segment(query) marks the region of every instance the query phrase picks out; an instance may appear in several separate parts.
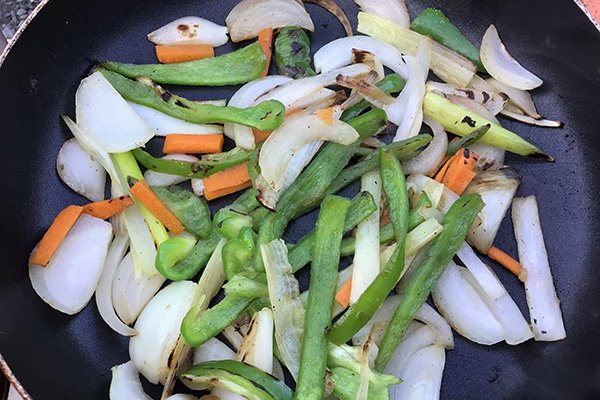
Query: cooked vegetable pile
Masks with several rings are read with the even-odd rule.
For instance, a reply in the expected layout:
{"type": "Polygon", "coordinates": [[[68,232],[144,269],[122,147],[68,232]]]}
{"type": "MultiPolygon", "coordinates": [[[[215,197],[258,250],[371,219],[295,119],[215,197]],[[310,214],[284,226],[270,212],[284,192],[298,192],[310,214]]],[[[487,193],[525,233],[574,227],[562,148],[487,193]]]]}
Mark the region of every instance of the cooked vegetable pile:
{"type": "Polygon", "coordinates": [[[404,0],[359,1],[358,32],[354,37],[346,16],[333,0],[314,1],[338,17],[349,35],[332,41],[311,55],[310,37],[315,26],[301,2],[293,0],[243,0],[227,15],[225,27],[196,16],[180,18],[147,35],[156,46],[158,64],[138,65],[111,61],[99,64],[77,89],[75,117],[62,116],[74,137],[66,141],[57,157],[57,172],[67,186],[91,201],[84,205],[68,205],[55,219],[31,254],[29,270],[33,288],[47,304],[68,315],[81,311],[94,294],[100,315],[116,333],[130,337],[130,360],[113,368],[110,399],[150,399],[142,390],[139,374],[151,383],[164,385],[162,399],[196,399],[193,395],[172,394],[176,381],[220,399],[391,399],[439,399],[446,352],[454,347],[452,328],[463,337],[483,345],[563,340],[566,334],[548,260],[535,196],[515,198],[521,179],[517,172],[504,164],[505,152],[551,161],[552,157],[500,124],[497,115],[545,128],[563,125],[540,116],[528,91],[541,86],[542,80],[519,64],[509,53],[492,24],[477,49],[439,9],[425,9],[411,21],[404,0]],[[529,323],[488,264],[486,256],[510,270],[524,284],[529,308],[529,323]],[[237,86],[231,99],[188,99],[178,95],[176,85],[237,86]],[[496,235],[511,205],[518,261],[494,245],[496,235]],[[282,240],[290,223],[316,209],[318,220],[295,244],[282,240]],[[294,274],[310,268],[310,282],[305,292],[294,274]],[[152,154],[144,147],[150,140],[163,142],[163,155],[152,154]],[[230,41],[246,43],[228,54],[214,49],[230,41]],[[211,214],[209,202],[226,196],[229,204],[211,214]],[[349,198],[339,193],[355,181],[361,189],[349,198]],[[342,270],[344,258],[353,262],[342,270]]]}

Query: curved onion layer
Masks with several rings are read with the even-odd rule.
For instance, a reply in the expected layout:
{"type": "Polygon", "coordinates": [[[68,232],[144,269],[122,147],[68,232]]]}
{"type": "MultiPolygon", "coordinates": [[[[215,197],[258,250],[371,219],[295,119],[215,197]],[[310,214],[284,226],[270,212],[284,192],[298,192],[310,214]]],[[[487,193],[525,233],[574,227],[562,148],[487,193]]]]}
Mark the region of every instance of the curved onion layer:
{"type": "Polygon", "coordinates": [[[82,214],[63,240],[46,267],[30,264],[29,269],[29,274],[32,285],[37,294],[47,303],[54,308],[64,313],[72,315],[80,311],[89,301],[93,295],[99,281],[112,237],[112,227],[109,223],[97,218],[82,214]]]}
{"type": "Polygon", "coordinates": [[[433,133],[433,138],[427,148],[417,156],[402,163],[405,174],[417,174],[429,175],[435,172],[445,157],[448,145],[448,137],[442,126],[438,123],[432,120],[426,118],[423,122],[431,128],[433,133]]]}
{"type": "Polygon", "coordinates": [[[232,41],[236,43],[245,40],[256,38],[261,30],[267,28],[281,28],[287,26],[298,26],[309,31],[314,31],[314,25],[309,15],[301,4],[293,0],[243,0],[236,5],[230,12],[226,18],[226,23],[232,41]]]}
{"type": "Polygon", "coordinates": [[[128,253],[121,262],[115,272],[112,284],[112,299],[115,310],[122,321],[129,325],[133,324],[145,306],[164,283],[165,279],[161,274],[151,277],[143,276],[136,280],[134,263],[130,252],[128,253]]]}
{"type": "Polygon", "coordinates": [[[337,4],[335,0],[304,0],[305,3],[313,3],[318,5],[326,10],[335,16],[339,21],[343,27],[345,32],[348,37],[353,35],[352,27],[344,10],[337,4]]]}
{"type": "Polygon", "coordinates": [[[104,267],[97,286],[95,297],[99,313],[105,322],[116,332],[124,336],[135,336],[137,332],[122,322],[117,316],[113,306],[112,293],[113,279],[117,268],[123,259],[127,250],[129,240],[126,234],[118,234],[113,241],[108,251],[104,267]]]}
{"type": "Polygon", "coordinates": [[[209,361],[226,360],[235,360],[236,353],[232,350],[223,342],[215,338],[211,338],[205,343],[199,347],[195,348],[193,354],[193,364],[195,365],[200,363],[209,361]]]}
{"type": "Polygon", "coordinates": [[[496,115],[503,110],[509,98],[503,93],[498,93],[495,91],[488,91],[474,88],[456,87],[452,85],[431,81],[427,83],[427,91],[433,91],[441,95],[448,96],[452,96],[465,97],[483,105],[492,115],[496,115]]]}
{"type": "Polygon", "coordinates": [[[213,124],[197,124],[178,119],[149,107],[137,104],[132,102],[128,102],[129,105],[144,121],[154,132],[158,136],[165,136],[172,133],[183,134],[217,134],[223,132],[223,128],[221,125],[213,124]]]}
{"type": "Polygon", "coordinates": [[[359,136],[355,129],[346,123],[338,120],[331,125],[328,124],[315,115],[304,115],[286,120],[281,127],[275,130],[264,143],[259,156],[259,165],[261,169],[261,174],[274,190],[281,190],[283,183],[284,173],[290,161],[291,155],[308,143],[316,141],[330,141],[343,144],[350,144],[357,140],[359,136]]]}
{"type": "Polygon", "coordinates": [[[273,313],[270,308],[265,308],[255,313],[251,321],[249,330],[240,346],[236,357],[238,360],[258,368],[272,375],[273,361],[273,313]]]}
{"type": "Polygon", "coordinates": [[[393,386],[390,391],[390,399],[395,400],[408,399],[435,400],[439,399],[443,372],[445,361],[445,352],[443,348],[435,345],[431,345],[418,350],[401,365],[393,365],[389,364],[385,371],[394,375],[402,379],[402,383],[393,386]]]}
{"type": "Polygon", "coordinates": [[[215,47],[221,46],[228,42],[227,27],[216,24],[208,20],[194,16],[187,16],[173,21],[147,35],[148,40],[157,45],[191,45],[206,44],[215,47]]]}
{"type": "Polygon", "coordinates": [[[167,400],[200,400],[196,396],[188,394],[184,394],[178,393],[179,394],[174,394],[165,399],[167,400]]]}
{"type": "Polygon", "coordinates": [[[139,373],[132,361],[127,361],[129,362],[115,366],[111,369],[112,373],[112,377],[109,392],[109,396],[110,400],[153,400],[150,396],[145,393],[141,384],[139,377],[139,373]]]}
{"type": "MultiPolygon", "coordinates": [[[[437,193],[437,198],[434,194],[430,199],[434,205],[434,199],[437,199],[437,204],[436,208],[444,213],[448,211],[451,206],[459,197],[458,195],[443,185],[440,186],[438,182],[426,176],[419,174],[412,174],[407,177],[407,187],[413,190],[414,195],[418,195],[429,187],[434,188],[441,187],[441,193],[437,193]]],[[[431,192],[427,192],[428,196],[431,192]]]]}
{"type": "Polygon", "coordinates": [[[314,61],[315,69],[319,72],[326,73],[351,64],[352,60],[353,49],[363,50],[374,54],[381,62],[386,67],[397,73],[407,80],[409,72],[402,54],[397,48],[383,41],[367,36],[353,36],[351,37],[340,38],[330,42],[317,51],[314,55],[314,61]]]}
{"type": "Polygon", "coordinates": [[[75,138],[71,138],[65,142],[61,148],[57,157],[56,164],[57,171],[59,176],[64,183],[76,192],[92,201],[99,201],[104,199],[106,179],[106,172],[100,163],[84,150],[75,138]]]}
{"type": "MultiPolygon", "coordinates": [[[[154,186],[168,186],[175,185],[190,179],[179,175],[174,175],[148,170],[144,172],[144,179],[149,185],[154,186]]],[[[162,159],[172,160],[176,160],[192,162],[198,161],[198,158],[194,156],[185,154],[169,154],[162,157],[162,159]]]]}
{"type": "MultiPolygon", "coordinates": [[[[541,115],[538,113],[532,98],[529,92],[507,85],[493,78],[489,78],[483,82],[485,82],[498,91],[507,95],[512,103],[528,115],[535,118],[541,118],[541,115]]],[[[475,85],[481,85],[481,83],[475,83],[475,85]]]]}
{"type": "Polygon", "coordinates": [[[499,81],[514,88],[525,90],[530,90],[539,87],[543,82],[540,78],[523,67],[510,55],[501,41],[494,25],[490,25],[483,37],[480,51],[480,55],[482,63],[490,75],[499,81]]]}
{"type": "Polygon", "coordinates": [[[129,348],[131,359],[138,369],[150,382],[155,384],[164,382],[168,373],[172,353],[180,336],[180,326],[183,318],[191,306],[196,290],[196,284],[189,281],[172,282],[159,292],[146,306],[140,315],[135,325],[138,335],[131,338],[129,348]]]}
{"type": "Polygon", "coordinates": [[[485,205],[479,215],[481,223],[471,228],[467,236],[467,240],[476,247],[479,252],[486,254],[493,244],[493,242],[519,185],[521,180],[518,174],[510,168],[503,168],[498,170],[490,170],[479,173],[472,181],[466,189],[464,194],[475,193],[479,193],[485,205]]]}
{"type": "Polygon", "coordinates": [[[360,11],[381,17],[395,23],[396,24],[405,28],[410,28],[410,16],[408,12],[405,0],[355,0],[355,3],[360,7],[360,11]]]}
{"type": "Polygon", "coordinates": [[[154,132],[118,93],[99,71],[82,80],[76,94],[76,122],[89,132],[107,152],[112,153],[128,151],[143,145],[154,136],[154,132]]]}
{"type": "Polygon", "coordinates": [[[437,337],[435,331],[427,325],[416,322],[412,322],[392,357],[388,363],[388,366],[385,370],[386,373],[392,373],[391,369],[393,370],[405,364],[411,356],[421,349],[427,346],[436,344],[437,337]]]}
{"type": "Polygon", "coordinates": [[[193,191],[197,196],[201,197],[205,194],[203,192],[205,187],[202,179],[192,179],[191,182],[191,186],[193,191]]]}
{"type": "Polygon", "coordinates": [[[504,340],[504,330],[473,286],[473,279],[469,272],[466,268],[457,266],[454,262],[450,262],[443,273],[432,291],[432,297],[439,311],[459,334],[476,343],[487,345],[491,345],[504,340]]]}
{"type": "MultiPolygon", "coordinates": [[[[274,75],[262,78],[248,83],[241,87],[230,99],[229,105],[234,107],[245,108],[255,105],[258,98],[271,90],[292,80],[291,78],[284,76],[274,75]]],[[[233,123],[224,123],[224,134],[236,142],[236,146],[249,150],[253,150],[255,146],[254,136],[251,127],[233,123]]]]}
{"type": "Polygon", "coordinates": [[[538,119],[525,115],[521,113],[513,112],[506,110],[502,110],[501,114],[505,116],[515,120],[521,122],[531,125],[550,128],[561,128],[564,126],[563,122],[556,120],[549,120],[542,117],[538,119]]]}
{"type": "Polygon", "coordinates": [[[515,198],[512,205],[512,215],[514,231],[518,247],[519,260],[527,272],[525,287],[533,332],[537,341],[554,341],[564,339],[566,335],[558,297],[554,285],[543,236],[537,202],[535,196],[529,196],[525,198],[515,198]]]}

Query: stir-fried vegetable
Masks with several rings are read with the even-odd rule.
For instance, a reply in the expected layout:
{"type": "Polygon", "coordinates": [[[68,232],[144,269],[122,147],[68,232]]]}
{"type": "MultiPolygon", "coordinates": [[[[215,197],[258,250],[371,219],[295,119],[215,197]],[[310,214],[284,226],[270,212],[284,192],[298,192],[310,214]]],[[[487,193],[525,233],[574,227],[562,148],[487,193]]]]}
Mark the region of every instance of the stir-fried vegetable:
{"type": "Polygon", "coordinates": [[[280,31],[275,41],[275,58],[278,72],[282,75],[288,76],[295,79],[315,75],[315,71],[311,68],[310,47],[310,40],[305,32],[300,27],[294,26],[287,26],[280,31]]]}

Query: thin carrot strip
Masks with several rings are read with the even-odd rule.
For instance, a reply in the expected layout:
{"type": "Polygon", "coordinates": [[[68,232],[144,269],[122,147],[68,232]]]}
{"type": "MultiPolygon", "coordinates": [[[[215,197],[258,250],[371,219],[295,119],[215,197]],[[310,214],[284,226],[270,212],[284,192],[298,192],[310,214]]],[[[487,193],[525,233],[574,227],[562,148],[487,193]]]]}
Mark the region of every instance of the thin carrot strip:
{"type": "Polygon", "coordinates": [[[155,49],[157,58],[162,63],[177,63],[197,60],[207,58],[214,57],[214,48],[209,45],[157,45],[155,49]]]}
{"type": "Polygon", "coordinates": [[[186,230],[178,219],[164,204],[148,185],[145,181],[141,180],[131,187],[130,192],[133,196],[157,218],[160,222],[164,224],[170,232],[176,235],[186,230]]]}
{"type": "Polygon", "coordinates": [[[71,205],[60,212],[56,217],[40,241],[37,247],[31,257],[30,264],[46,266],[61,243],[82,213],[83,207],[79,206],[71,205]]]}
{"type": "Polygon", "coordinates": [[[164,142],[163,149],[163,153],[167,154],[180,153],[188,154],[193,153],[220,153],[222,150],[224,142],[224,138],[222,134],[193,135],[194,134],[167,134],[164,142]]]}
{"type": "Polygon", "coordinates": [[[329,125],[333,125],[334,121],[334,108],[332,107],[328,107],[328,108],[317,110],[315,113],[316,116],[324,122],[329,125]]]}
{"type": "Polygon", "coordinates": [[[121,212],[130,206],[134,204],[133,200],[127,195],[115,198],[88,204],[83,207],[82,213],[98,218],[103,219],[107,219],[121,212]]]}
{"type": "Polygon", "coordinates": [[[447,161],[435,177],[435,180],[442,183],[456,194],[461,195],[476,175],[474,171],[477,160],[476,154],[471,152],[467,149],[460,149],[447,161]]]}
{"type": "Polygon", "coordinates": [[[207,200],[211,200],[239,191],[248,187],[251,185],[250,177],[248,171],[248,163],[246,162],[225,170],[218,172],[203,179],[204,187],[204,196],[207,200]]]}
{"type": "Polygon", "coordinates": [[[352,284],[352,277],[349,278],[344,284],[340,290],[336,293],[335,298],[335,299],[340,306],[344,308],[344,309],[348,307],[350,303],[351,290],[352,284]]]}
{"type": "Polygon", "coordinates": [[[266,63],[265,68],[262,72],[261,77],[267,76],[270,64],[272,52],[273,32],[273,28],[266,28],[259,31],[258,37],[258,41],[262,49],[266,56],[266,63]]]}
{"type": "Polygon", "coordinates": [[[526,269],[516,260],[506,253],[496,247],[491,247],[488,251],[488,256],[506,268],[519,278],[523,283],[526,278],[526,269]]]}

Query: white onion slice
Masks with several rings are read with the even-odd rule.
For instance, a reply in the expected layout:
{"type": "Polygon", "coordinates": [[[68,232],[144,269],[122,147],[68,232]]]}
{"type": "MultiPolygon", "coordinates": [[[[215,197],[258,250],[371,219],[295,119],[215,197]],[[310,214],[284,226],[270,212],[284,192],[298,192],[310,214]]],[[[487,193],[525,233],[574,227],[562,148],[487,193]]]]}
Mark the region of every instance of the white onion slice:
{"type": "Polygon", "coordinates": [[[529,90],[539,87],[543,82],[540,78],[523,67],[510,55],[501,41],[497,31],[494,25],[490,25],[483,37],[480,50],[480,54],[481,60],[488,73],[497,80],[505,84],[518,89],[529,90]]]}
{"type": "Polygon", "coordinates": [[[154,132],[156,136],[165,136],[169,134],[217,134],[223,132],[223,126],[215,124],[196,124],[179,119],[163,113],[152,108],[137,104],[132,102],[127,102],[130,106],[144,121],[154,132]]]}
{"type": "Polygon", "coordinates": [[[139,373],[132,361],[129,361],[125,363],[115,366],[111,369],[112,373],[112,377],[109,392],[109,400],[153,400],[150,396],[145,393],[141,384],[139,377],[139,373]]]}
{"type": "Polygon", "coordinates": [[[406,332],[400,343],[389,362],[384,372],[390,373],[397,368],[405,364],[411,356],[421,349],[427,346],[436,344],[437,338],[436,333],[430,326],[417,322],[412,322],[410,327],[406,332]]]}
{"type": "Polygon", "coordinates": [[[554,285],[543,236],[537,203],[535,195],[522,198],[514,198],[512,206],[512,215],[515,237],[517,242],[520,262],[527,271],[525,282],[526,295],[530,313],[530,320],[536,341],[554,341],[564,339],[566,335],[559,301],[554,285]]]}
{"type": "Polygon", "coordinates": [[[510,168],[504,168],[496,170],[490,170],[478,173],[463,193],[465,194],[478,193],[484,202],[484,207],[478,215],[481,221],[481,224],[475,224],[470,230],[467,236],[467,240],[476,247],[479,252],[486,254],[492,246],[497,233],[521,181],[520,177],[515,171],[510,168]]]}
{"type": "MultiPolygon", "coordinates": [[[[173,175],[154,171],[150,170],[144,171],[144,179],[149,185],[154,186],[169,186],[178,184],[186,181],[190,179],[188,178],[177,175],[173,175]]],[[[185,154],[169,154],[162,157],[160,159],[175,160],[193,162],[198,161],[198,158],[194,156],[185,154]]]]}
{"type": "Polygon", "coordinates": [[[137,332],[122,322],[117,316],[113,306],[112,293],[113,279],[117,268],[123,259],[127,250],[129,240],[127,234],[118,234],[113,241],[109,248],[104,267],[95,292],[95,297],[99,313],[105,322],[116,332],[124,336],[135,336],[137,332]]]}
{"type": "Polygon", "coordinates": [[[273,313],[270,308],[265,308],[255,313],[251,321],[249,330],[239,348],[236,359],[260,369],[270,374],[272,373],[273,363],[273,313]]]}
{"type": "Polygon", "coordinates": [[[418,174],[429,175],[436,171],[438,167],[445,157],[448,145],[448,137],[442,126],[438,123],[430,119],[426,118],[422,121],[431,128],[433,133],[433,138],[429,145],[418,156],[403,162],[403,167],[405,174],[418,174]]]}
{"type": "Polygon", "coordinates": [[[503,93],[501,94],[494,90],[489,91],[475,88],[457,87],[447,84],[431,81],[427,83],[427,91],[433,91],[444,96],[452,96],[465,97],[483,105],[492,115],[496,115],[503,110],[509,98],[503,93]]]}
{"type": "Polygon", "coordinates": [[[298,26],[309,31],[314,31],[314,25],[309,15],[304,8],[302,4],[294,0],[243,0],[236,5],[230,12],[226,18],[226,22],[232,42],[236,42],[256,38],[261,30],[265,28],[280,28],[288,26],[298,26]]]}
{"type": "Polygon", "coordinates": [[[195,295],[197,285],[189,281],[172,282],[159,292],[146,306],[136,321],[135,328],[138,334],[130,339],[129,351],[132,360],[138,369],[150,382],[155,384],[165,381],[169,370],[170,358],[180,336],[180,324],[191,305],[195,295]]]}
{"type": "Polygon", "coordinates": [[[556,120],[549,120],[542,117],[538,119],[519,113],[503,110],[501,114],[517,121],[536,126],[552,128],[560,128],[564,126],[563,122],[556,120]]]}
{"type": "Polygon", "coordinates": [[[410,16],[408,12],[405,0],[355,0],[355,3],[359,6],[361,11],[381,17],[397,24],[405,28],[409,28],[410,24],[410,16]]]}
{"type": "Polygon", "coordinates": [[[541,118],[541,115],[537,111],[532,98],[529,92],[507,85],[493,78],[490,78],[484,81],[487,83],[498,91],[506,94],[509,98],[511,103],[515,105],[528,115],[535,118],[541,118]]]}
{"type": "Polygon", "coordinates": [[[184,394],[178,393],[179,394],[174,394],[165,399],[168,400],[199,400],[199,398],[193,395],[188,394],[184,394]]]}
{"type": "Polygon", "coordinates": [[[143,145],[154,136],[154,132],[127,103],[99,71],[82,80],[76,94],[76,121],[91,134],[106,151],[110,153],[125,152],[143,145]]]}
{"type": "Polygon", "coordinates": [[[193,365],[209,361],[226,360],[234,360],[237,354],[232,350],[224,343],[216,338],[210,338],[207,342],[200,346],[194,349],[193,356],[193,365]]]}
{"type": "Polygon", "coordinates": [[[409,357],[404,364],[395,366],[388,366],[385,371],[400,378],[404,381],[394,386],[390,390],[390,400],[416,399],[423,400],[438,400],[440,396],[441,383],[445,361],[445,352],[443,348],[435,345],[430,345],[419,350],[409,357]]]}
{"type": "MultiPolygon", "coordinates": [[[[413,190],[415,195],[418,195],[428,186],[436,187],[440,184],[433,179],[421,174],[412,174],[407,177],[407,187],[413,190]]],[[[460,197],[442,184],[443,188],[439,201],[435,207],[444,213],[447,212],[453,203],[460,197]]],[[[433,197],[430,197],[433,203],[433,197]]],[[[428,196],[431,193],[427,192],[428,196]]]]}
{"type": "Polygon", "coordinates": [[[75,138],[71,138],[62,145],[56,160],[56,168],[59,176],[66,185],[83,196],[92,201],[100,201],[104,199],[106,179],[106,172],[100,163],[84,150],[75,138]]]}
{"type": "Polygon", "coordinates": [[[133,259],[131,253],[128,253],[123,259],[115,272],[112,284],[112,300],[116,313],[122,321],[129,325],[133,324],[145,306],[161,287],[165,280],[163,276],[159,274],[152,277],[143,276],[136,279],[135,269],[133,259]]]}
{"type": "Polygon", "coordinates": [[[432,291],[432,297],[439,311],[459,334],[476,343],[487,345],[491,345],[504,340],[504,330],[472,285],[471,280],[466,277],[471,275],[466,268],[457,266],[454,262],[450,262],[436,284],[432,291]]]}
{"type": "Polygon", "coordinates": [[[259,165],[261,169],[261,174],[274,190],[281,190],[285,171],[290,161],[292,154],[300,149],[305,144],[316,141],[330,141],[343,144],[350,144],[358,139],[359,135],[354,128],[344,122],[336,120],[331,126],[314,115],[304,115],[289,119],[273,132],[263,144],[259,157],[259,165]]]}
{"type": "Polygon", "coordinates": [[[147,35],[148,40],[157,45],[191,45],[206,44],[215,47],[221,46],[228,42],[227,27],[216,24],[206,19],[194,16],[187,16],[173,21],[147,35]]]}
{"type": "Polygon", "coordinates": [[[109,223],[102,220],[82,213],[59,246],[46,267],[30,264],[29,269],[29,274],[32,285],[37,294],[47,303],[54,308],[64,313],[72,315],[80,311],[90,300],[99,281],[112,237],[112,227],[109,223]]]}
{"type": "Polygon", "coordinates": [[[198,197],[202,197],[204,194],[203,192],[205,187],[202,179],[192,179],[191,182],[191,186],[193,191],[198,197]]]}

